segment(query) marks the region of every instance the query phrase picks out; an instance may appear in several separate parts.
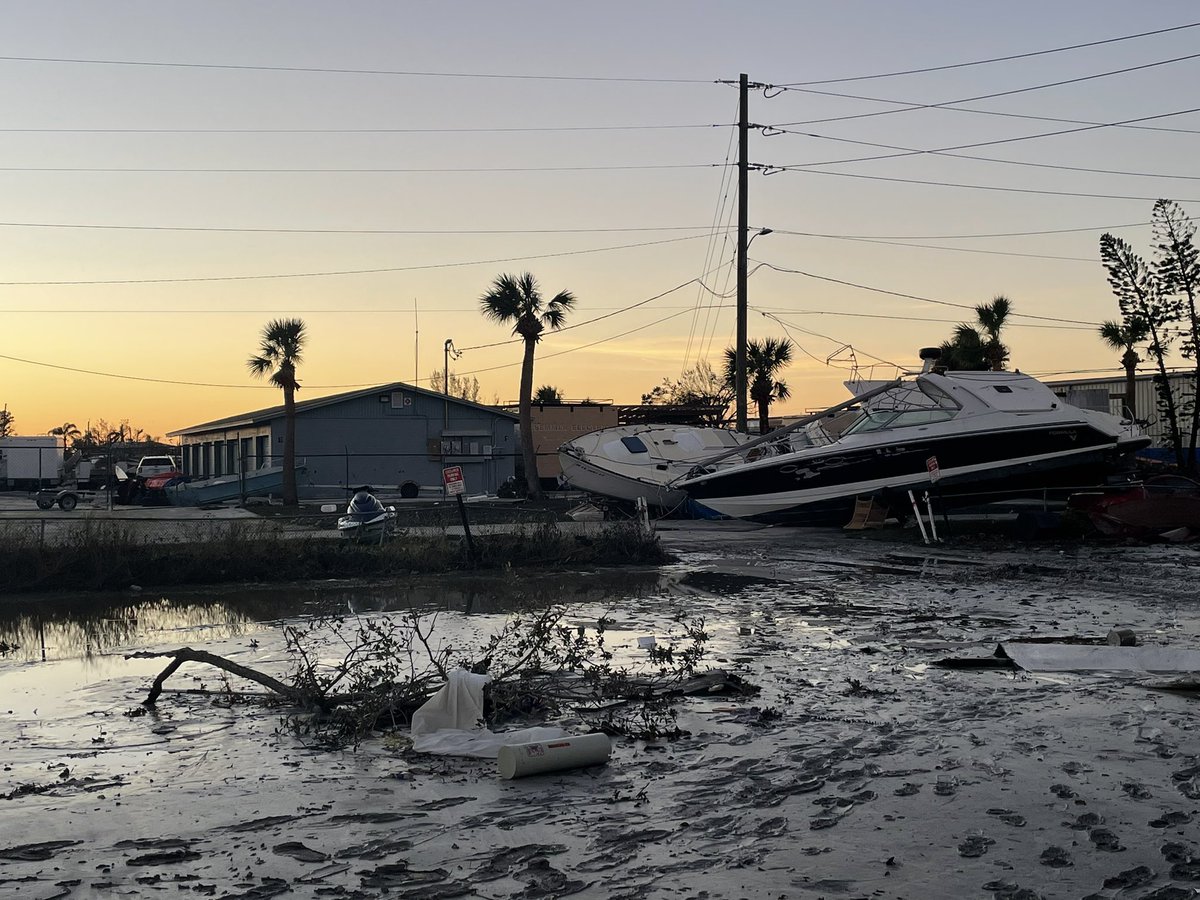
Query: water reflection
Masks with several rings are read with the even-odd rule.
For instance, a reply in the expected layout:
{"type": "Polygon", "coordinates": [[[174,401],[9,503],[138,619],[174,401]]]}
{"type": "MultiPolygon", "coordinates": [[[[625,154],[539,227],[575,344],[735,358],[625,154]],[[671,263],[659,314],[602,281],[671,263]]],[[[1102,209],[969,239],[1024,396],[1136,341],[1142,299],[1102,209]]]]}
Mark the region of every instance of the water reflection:
{"type": "Polygon", "coordinates": [[[383,584],[328,582],[266,587],[238,586],[172,592],[170,596],[151,598],[126,594],[82,594],[41,599],[22,598],[0,602],[0,660],[7,663],[98,656],[109,652],[155,644],[221,640],[263,630],[284,619],[317,614],[445,610],[468,614],[494,614],[564,603],[615,603],[661,591],[665,580],[656,569],[601,572],[548,573],[517,576],[464,574],[419,577],[383,584]]]}

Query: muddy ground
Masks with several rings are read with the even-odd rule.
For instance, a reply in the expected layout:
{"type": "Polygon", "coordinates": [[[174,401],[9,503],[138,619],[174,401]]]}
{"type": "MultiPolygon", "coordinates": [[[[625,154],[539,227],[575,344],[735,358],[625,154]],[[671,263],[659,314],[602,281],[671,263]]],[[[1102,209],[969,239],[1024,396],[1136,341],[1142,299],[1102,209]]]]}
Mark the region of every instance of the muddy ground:
{"type": "MultiPolygon", "coordinates": [[[[1200,895],[1200,741],[1196,698],[1149,689],[1147,676],[947,670],[930,666],[942,657],[989,654],[997,642],[1024,636],[1103,636],[1113,627],[1131,628],[1149,645],[1198,648],[1200,553],[1193,546],[1017,545],[995,538],[955,538],[940,548],[924,548],[907,533],[887,537],[698,524],[663,533],[680,562],[621,582],[610,573],[590,576],[571,621],[586,626],[604,613],[618,622],[611,638],[634,654],[637,637],[662,633],[679,610],[703,614],[712,637],[708,664],[732,669],[763,688],[757,698],[702,697],[679,704],[679,724],[691,734],[668,744],[618,739],[609,766],[509,782],[498,779],[494,762],[416,756],[396,736],[370,741],[355,752],[317,752],[280,727],[281,710],[168,690],[154,714],[130,717],[160,664],[125,660],[109,646],[46,662],[18,652],[0,660],[0,897],[336,897],[859,898],[1182,898],[1200,895]]],[[[210,629],[202,624],[125,633],[126,648],[195,645],[277,673],[286,669],[275,624],[265,621],[210,629]]],[[[217,672],[186,668],[168,685],[221,687],[217,672]]]]}

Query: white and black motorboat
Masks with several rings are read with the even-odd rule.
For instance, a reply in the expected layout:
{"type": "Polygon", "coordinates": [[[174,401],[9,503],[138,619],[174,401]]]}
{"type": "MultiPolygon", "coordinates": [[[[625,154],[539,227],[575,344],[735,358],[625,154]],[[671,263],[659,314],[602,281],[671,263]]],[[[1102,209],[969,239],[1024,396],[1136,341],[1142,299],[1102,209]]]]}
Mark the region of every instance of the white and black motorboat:
{"type": "Polygon", "coordinates": [[[650,507],[671,511],[686,500],[685,492],[669,484],[687,474],[698,461],[741,446],[749,440],[749,436],[721,428],[677,425],[638,424],[613,427],[588,433],[560,445],[558,453],[563,475],[572,488],[632,504],[643,497],[650,507]]]}
{"type": "MultiPolygon", "coordinates": [[[[690,474],[672,484],[696,502],[722,515],[771,523],[806,525],[846,525],[859,498],[873,498],[901,513],[908,504],[907,491],[932,489],[943,506],[971,505],[1063,488],[1100,484],[1127,464],[1135,451],[1149,445],[1149,439],[1134,432],[1133,424],[1108,414],[1070,406],[1034,378],[1020,373],[935,370],[936,351],[921,351],[927,365],[921,373],[882,385],[859,396],[859,418],[823,447],[807,438],[797,447],[788,428],[756,439],[735,450],[700,462],[690,474]]],[[[811,426],[818,417],[796,423],[811,426]]]]}
{"type": "Polygon", "coordinates": [[[348,506],[346,513],[338,519],[337,527],[342,537],[346,539],[380,541],[385,536],[397,514],[394,506],[384,506],[370,491],[369,487],[357,488],[348,506]]]}

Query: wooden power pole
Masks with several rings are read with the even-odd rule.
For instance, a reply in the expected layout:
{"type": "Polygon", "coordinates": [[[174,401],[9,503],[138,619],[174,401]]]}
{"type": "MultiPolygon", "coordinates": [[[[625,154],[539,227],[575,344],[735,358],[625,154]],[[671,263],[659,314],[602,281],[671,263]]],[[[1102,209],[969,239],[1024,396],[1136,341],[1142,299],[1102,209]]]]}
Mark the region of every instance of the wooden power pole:
{"type": "Polygon", "coordinates": [[[746,361],[747,339],[747,312],[748,180],[748,77],[743,72],[739,78],[739,114],[738,131],[739,147],[738,170],[738,226],[737,230],[736,313],[735,411],[737,432],[747,433],[747,370],[746,361]]]}

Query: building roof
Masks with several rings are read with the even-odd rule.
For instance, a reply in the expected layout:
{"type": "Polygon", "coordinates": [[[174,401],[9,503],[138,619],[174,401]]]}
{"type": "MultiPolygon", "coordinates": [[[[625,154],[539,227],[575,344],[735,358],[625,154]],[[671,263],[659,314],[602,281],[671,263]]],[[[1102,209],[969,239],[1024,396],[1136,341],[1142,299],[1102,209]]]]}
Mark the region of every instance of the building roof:
{"type": "MultiPolygon", "coordinates": [[[[265,424],[284,415],[284,405],[279,405],[231,416],[168,432],[169,437],[188,435],[232,428],[265,424]]],[[[395,382],[387,384],[296,402],[295,407],[297,414],[365,396],[401,390],[441,400],[446,399],[444,395],[402,382],[395,382]]],[[[451,396],[449,400],[454,404],[486,412],[515,421],[518,416],[505,410],[451,396]]]]}
{"type": "MultiPolygon", "coordinates": [[[[1122,372],[1113,372],[1109,374],[1098,374],[1091,377],[1082,377],[1067,379],[1038,378],[1042,383],[1053,388],[1079,385],[1118,384],[1123,386],[1126,382],[1126,375],[1122,372]]],[[[1194,369],[1170,368],[1167,372],[1169,378],[1172,382],[1182,379],[1190,379],[1195,377],[1194,369]]],[[[1158,374],[1141,372],[1135,376],[1135,381],[1140,382],[1152,381],[1158,374]]]]}

